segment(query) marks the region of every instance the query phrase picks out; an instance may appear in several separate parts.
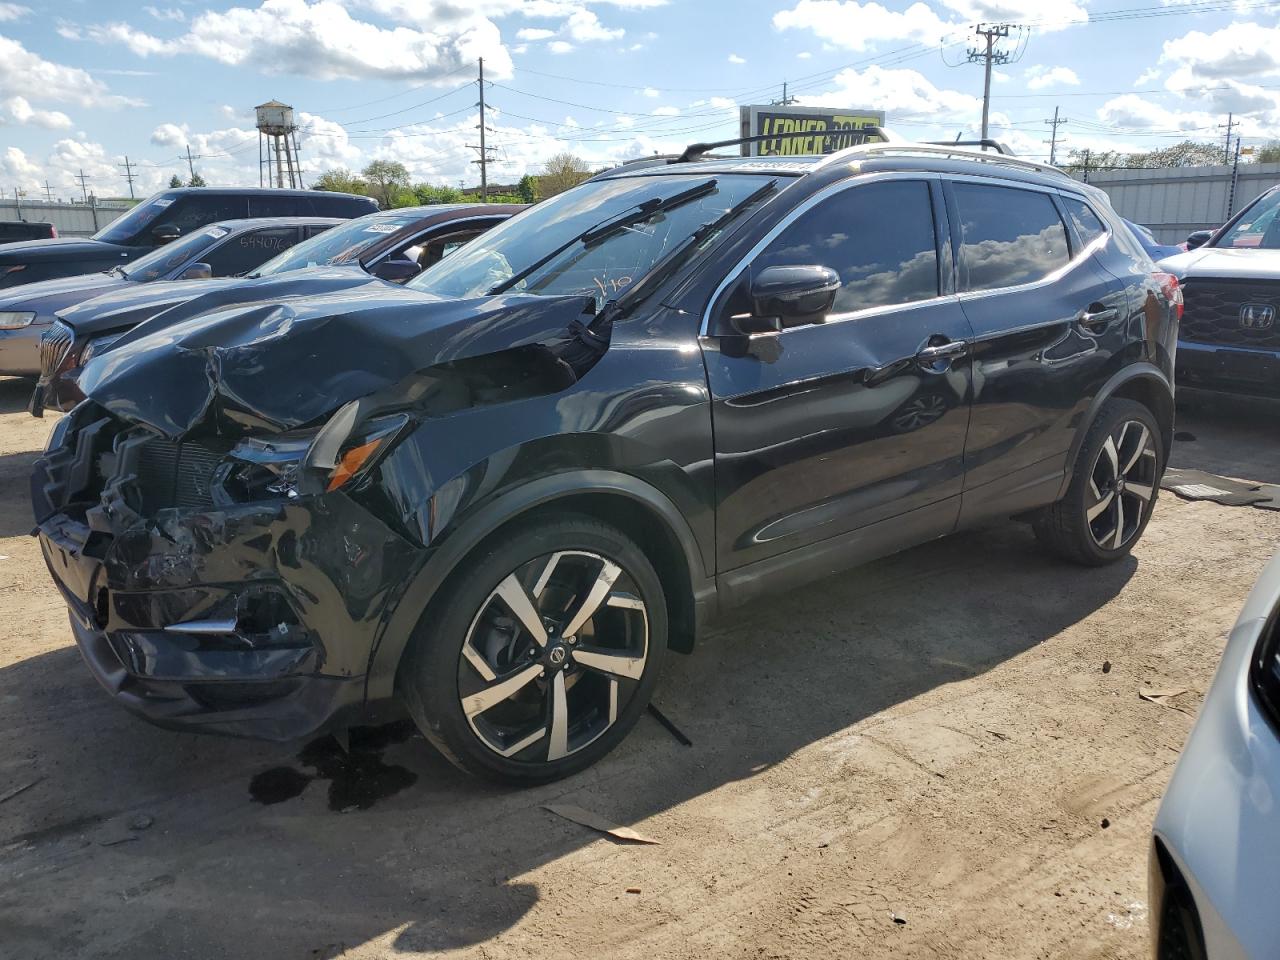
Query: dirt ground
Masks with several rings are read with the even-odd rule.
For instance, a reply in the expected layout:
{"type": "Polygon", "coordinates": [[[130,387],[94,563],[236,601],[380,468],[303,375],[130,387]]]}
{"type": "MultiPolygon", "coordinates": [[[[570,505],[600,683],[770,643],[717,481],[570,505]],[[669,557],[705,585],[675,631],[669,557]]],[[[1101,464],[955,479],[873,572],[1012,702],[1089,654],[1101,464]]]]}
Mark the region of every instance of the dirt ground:
{"type": "MultiPolygon", "coordinates": [[[[332,741],[278,746],[163,732],[127,715],[98,690],[71,643],[64,612],[30,537],[25,476],[51,425],[24,414],[25,384],[0,380],[0,702],[0,956],[19,958],[368,958],[444,954],[461,957],[776,958],[1141,958],[1147,953],[1146,850],[1153,812],[1245,594],[1280,539],[1280,512],[1187,503],[1163,493],[1148,533],[1128,563],[1091,572],[1046,559],[1025,527],[1009,523],[959,535],[750,607],[722,624],[693,657],[671,657],[656,703],[694,742],[685,748],[649,716],[609,759],[571,781],[524,792],[503,791],[460,775],[401,724],[361,733],[346,755],[332,741]],[[577,804],[661,841],[655,846],[621,845],[541,809],[551,802],[577,804]],[[1138,698],[1142,687],[1188,690],[1164,707],[1138,698]]],[[[1275,411],[1229,404],[1183,413],[1173,464],[1280,483],[1275,411]]]]}

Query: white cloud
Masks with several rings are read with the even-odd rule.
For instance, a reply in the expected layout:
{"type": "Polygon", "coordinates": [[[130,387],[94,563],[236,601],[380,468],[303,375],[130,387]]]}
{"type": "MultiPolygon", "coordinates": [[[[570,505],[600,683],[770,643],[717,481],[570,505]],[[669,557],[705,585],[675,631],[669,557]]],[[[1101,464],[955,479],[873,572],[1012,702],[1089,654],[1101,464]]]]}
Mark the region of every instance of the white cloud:
{"type": "Polygon", "coordinates": [[[1139,132],[1156,131],[1198,131],[1202,128],[1213,128],[1217,121],[1216,116],[1206,113],[1189,111],[1182,109],[1170,110],[1135,94],[1126,94],[1107,101],[1097,112],[1098,118],[1111,126],[1139,132]]]}
{"type": "Polygon", "coordinates": [[[742,64],[746,63],[746,59],[732,52],[727,58],[729,63],[734,64],[742,64]]]}
{"type": "Polygon", "coordinates": [[[657,116],[678,116],[681,112],[679,108],[672,106],[662,106],[652,110],[652,115],[657,116]]]}
{"type": "Polygon", "coordinates": [[[256,68],[266,73],[284,73],[318,78],[439,80],[483,55],[494,78],[508,78],[512,72],[510,57],[494,22],[477,16],[432,24],[432,31],[401,27],[387,29],[354,18],[337,0],[263,0],[257,8],[233,7],[224,11],[206,11],[193,18],[186,33],[172,39],[159,38],[120,22],[87,27],[86,35],[94,41],[123,44],[139,56],[203,56],[228,65],[256,68]]]}
{"type": "Polygon", "coordinates": [[[538,41],[550,38],[555,36],[555,31],[549,29],[539,28],[522,28],[517,31],[516,35],[517,39],[524,41],[538,41]]]}
{"type": "Polygon", "coordinates": [[[660,91],[654,88],[646,87],[641,91],[644,97],[655,98],[660,97],[660,91]]]}
{"type": "Polygon", "coordinates": [[[876,2],[861,3],[856,0],[799,0],[793,8],[781,10],[773,15],[772,22],[776,30],[802,29],[809,30],[825,43],[857,51],[862,51],[882,40],[911,40],[935,42],[945,35],[956,31],[957,25],[940,19],[933,9],[921,2],[916,2],[902,12],[892,11],[876,2]]]}
{"type": "Polygon", "coordinates": [[[116,107],[142,104],[138,100],[111,94],[106,85],[83,70],[49,61],[28,50],[19,41],[0,35],[0,96],[21,96],[37,102],[56,102],[73,103],[85,107],[116,107]]]}
{"type": "Polygon", "coordinates": [[[713,97],[708,100],[709,105],[713,107],[722,109],[729,108],[736,108],[737,104],[733,99],[724,97],[713,97]]]}
{"type": "Polygon", "coordinates": [[[603,41],[620,39],[625,34],[625,30],[620,28],[615,29],[604,27],[595,13],[589,10],[583,9],[574,12],[567,20],[564,29],[571,39],[580,43],[594,41],[603,41]]]}
{"type": "Polygon", "coordinates": [[[966,123],[977,119],[981,112],[981,98],[957,91],[938,88],[915,70],[885,68],[873,65],[861,71],[852,68],[841,71],[834,79],[834,88],[826,93],[799,97],[801,104],[815,106],[866,107],[886,110],[891,126],[895,118],[905,119],[946,117],[949,122],[966,123]]]}
{"type": "Polygon", "coordinates": [[[1034,65],[1026,70],[1027,88],[1033,90],[1038,90],[1053,86],[1074,85],[1080,85],[1080,80],[1073,70],[1064,66],[1046,67],[1042,65],[1034,65]]]}
{"type": "Polygon", "coordinates": [[[806,60],[811,59],[812,53],[808,51],[803,51],[797,54],[798,59],[806,60]]]}
{"type": "Polygon", "coordinates": [[[562,40],[555,40],[548,44],[548,49],[555,54],[566,54],[570,52],[574,49],[574,45],[562,40]]]}
{"type": "Polygon", "coordinates": [[[0,114],[0,123],[11,122],[20,125],[30,124],[48,129],[68,129],[73,125],[70,117],[59,111],[49,111],[34,109],[23,96],[13,96],[4,101],[0,105],[9,117],[0,114]]]}
{"type": "Polygon", "coordinates": [[[1195,80],[1216,81],[1275,75],[1280,72],[1280,27],[1265,27],[1257,23],[1236,22],[1209,35],[1196,30],[1164,43],[1160,63],[1176,63],[1188,86],[1195,80]]]}
{"type": "Polygon", "coordinates": [[[142,8],[143,11],[155,19],[163,21],[180,22],[186,21],[186,14],[179,8],[159,8],[149,5],[142,8]]]}
{"type": "Polygon", "coordinates": [[[1005,83],[1013,79],[1011,74],[993,68],[992,73],[992,79],[998,83],[1005,83]]]}
{"type": "Polygon", "coordinates": [[[18,20],[24,18],[32,12],[30,8],[21,4],[9,2],[0,2],[0,22],[5,22],[18,20]]]}
{"type": "Polygon", "coordinates": [[[943,0],[943,5],[957,13],[966,23],[979,22],[1000,22],[1033,23],[1036,31],[1042,33],[1061,29],[1072,24],[1087,22],[1088,16],[1083,3],[1075,0],[943,0]]]}
{"type": "Polygon", "coordinates": [[[1140,74],[1134,81],[1134,86],[1139,87],[1155,81],[1159,78],[1161,71],[1159,67],[1153,66],[1140,74]]]}

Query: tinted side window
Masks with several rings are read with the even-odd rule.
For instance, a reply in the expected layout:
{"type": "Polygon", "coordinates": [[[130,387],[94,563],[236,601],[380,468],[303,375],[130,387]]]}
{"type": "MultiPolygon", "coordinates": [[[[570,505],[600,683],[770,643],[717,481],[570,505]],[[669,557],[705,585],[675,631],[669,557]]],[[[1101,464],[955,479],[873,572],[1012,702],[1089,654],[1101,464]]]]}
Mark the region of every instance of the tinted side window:
{"type": "Polygon", "coordinates": [[[1089,206],[1082,201],[1067,197],[1063,197],[1063,203],[1082,244],[1086,246],[1098,237],[1106,233],[1106,228],[1100,219],[1089,206]]]}
{"type": "Polygon", "coordinates": [[[314,196],[309,197],[314,209],[307,212],[319,216],[349,218],[359,217],[377,210],[379,205],[370,198],[359,198],[329,194],[318,190],[314,196]]]}
{"type": "Polygon", "coordinates": [[[928,299],[939,295],[935,229],[928,183],[921,181],[890,181],[853,187],[821,202],[796,219],[752,262],[753,273],[774,265],[821,265],[833,268],[843,283],[832,308],[838,313],[928,299]]]}
{"type": "Polygon", "coordinates": [[[284,217],[307,216],[313,214],[309,198],[290,196],[268,196],[250,195],[248,199],[249,217],[284,217]]]}
{"type": "Polygon", "coordinates": [[[1013,188],[956,182],[953,187],[961,228],[961,266],[962,290],[986,290],[1030,282],[1043,278],[1069,262],[1066,228],[1048,194],[1013,188]]]}
{"type": "Polygon", "coordinates": [[[277,254],[291,247],[298,242],[298,230],[294,227],[278,227],[247,231],[229,239],[200,259],[210,264],[214,277],[232,276],[252,270],[277,254]]]}
{"type": "Polygon", "coordinates": [[[155,225],[171,223],[177,226],[181,235],[185,235],[201,227],[214,222],[231,219],[242,219],[246,216],[247,204],[244,196],[212,195],[185,196],[175,200],[166,210],[161,211],[154,221],[155,225]]]}

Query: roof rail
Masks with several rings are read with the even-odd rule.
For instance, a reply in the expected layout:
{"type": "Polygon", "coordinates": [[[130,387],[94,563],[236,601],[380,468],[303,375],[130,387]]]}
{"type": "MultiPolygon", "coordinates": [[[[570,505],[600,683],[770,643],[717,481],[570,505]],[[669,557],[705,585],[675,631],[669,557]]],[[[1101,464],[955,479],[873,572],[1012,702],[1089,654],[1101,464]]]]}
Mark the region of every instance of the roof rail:
{"type": "Polygon", "coordinates": [[[990,148],[1001,154],[1008,156],[1016,156],[1012,150],[1002,142],[989,138],[973,140],[937,141],[924,141],[928,145],[972,147],[980,147],[984,150],[990,148]]]}
{"type": "Polygon", "coordinates": [[[1018,158],[1009,153],[998,152],[992,153],[969,149],[963,146],[957,148],[955,144],[945,145],[891,142],[867,144],[851,147],[827,156],[818,166],[823,167],[849,159],[879,154],[923,155],[977,161],[1047,174],[1055,174],[1070,180],[1070,175],[1060,169],[1050,165],[1018,158]]]}
{"type": "MultiPolygon", "coordinates": [[[[755,135],[714,142],[690,144],[672,163],[688,162],[698,158],[712,150],[728,146],[796,138],[794,133],[755,135]]],[[[879,126],[870,125],[855,129],[834,131],[825,135],[846,137],[852,135],[861,134],[867,137],[875,136],[886,142],[892,141],[893,136],[879,126]]],[[[802,136],[816,136],[818,132],[809,132],[802,136]]],[[[855,146],[845,149],[856,149],[855,146]]],[[[868,142],[864,140],[864,145],[868,142]]]]}

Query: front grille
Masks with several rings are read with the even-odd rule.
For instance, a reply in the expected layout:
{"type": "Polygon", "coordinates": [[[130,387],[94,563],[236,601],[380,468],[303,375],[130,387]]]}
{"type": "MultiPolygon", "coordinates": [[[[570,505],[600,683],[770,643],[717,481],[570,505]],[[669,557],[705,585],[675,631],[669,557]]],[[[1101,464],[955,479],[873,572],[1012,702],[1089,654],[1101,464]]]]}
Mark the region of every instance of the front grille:
{"type": "Polygon", "coordinates": [[[140,450],[136,473],[143,515],[153,515],[157,510],[172,507],[191,509],[207,509],[213,506],[211,490],[213,473],[223,457],[217,452],[195,443],[180,443],[157,437],[146,442],[140,450]]]}
{"type": "Polygon", "coordinates": [[[50,378],[56,371],[74,341],[74,329],[61,321],[55,321],[50,328],[42,336],[39,347],[40,359],[40,372],[42,378],[50,378]]]}
{"type": "Polygon", "coordinates": [[[1186,341],[1235,347],[1274,350],[1280,350],[1280,282],[1271,283],[1254,280],[1193,279],[1185,282],[1182,288],[1185,302],[1179,337],[1186,341]],[[1242,308],[1248,304],[1271,306],[1273,315],[1269,325],[1250,327],[1244,326],[1241,317],[1242,308]]]}

